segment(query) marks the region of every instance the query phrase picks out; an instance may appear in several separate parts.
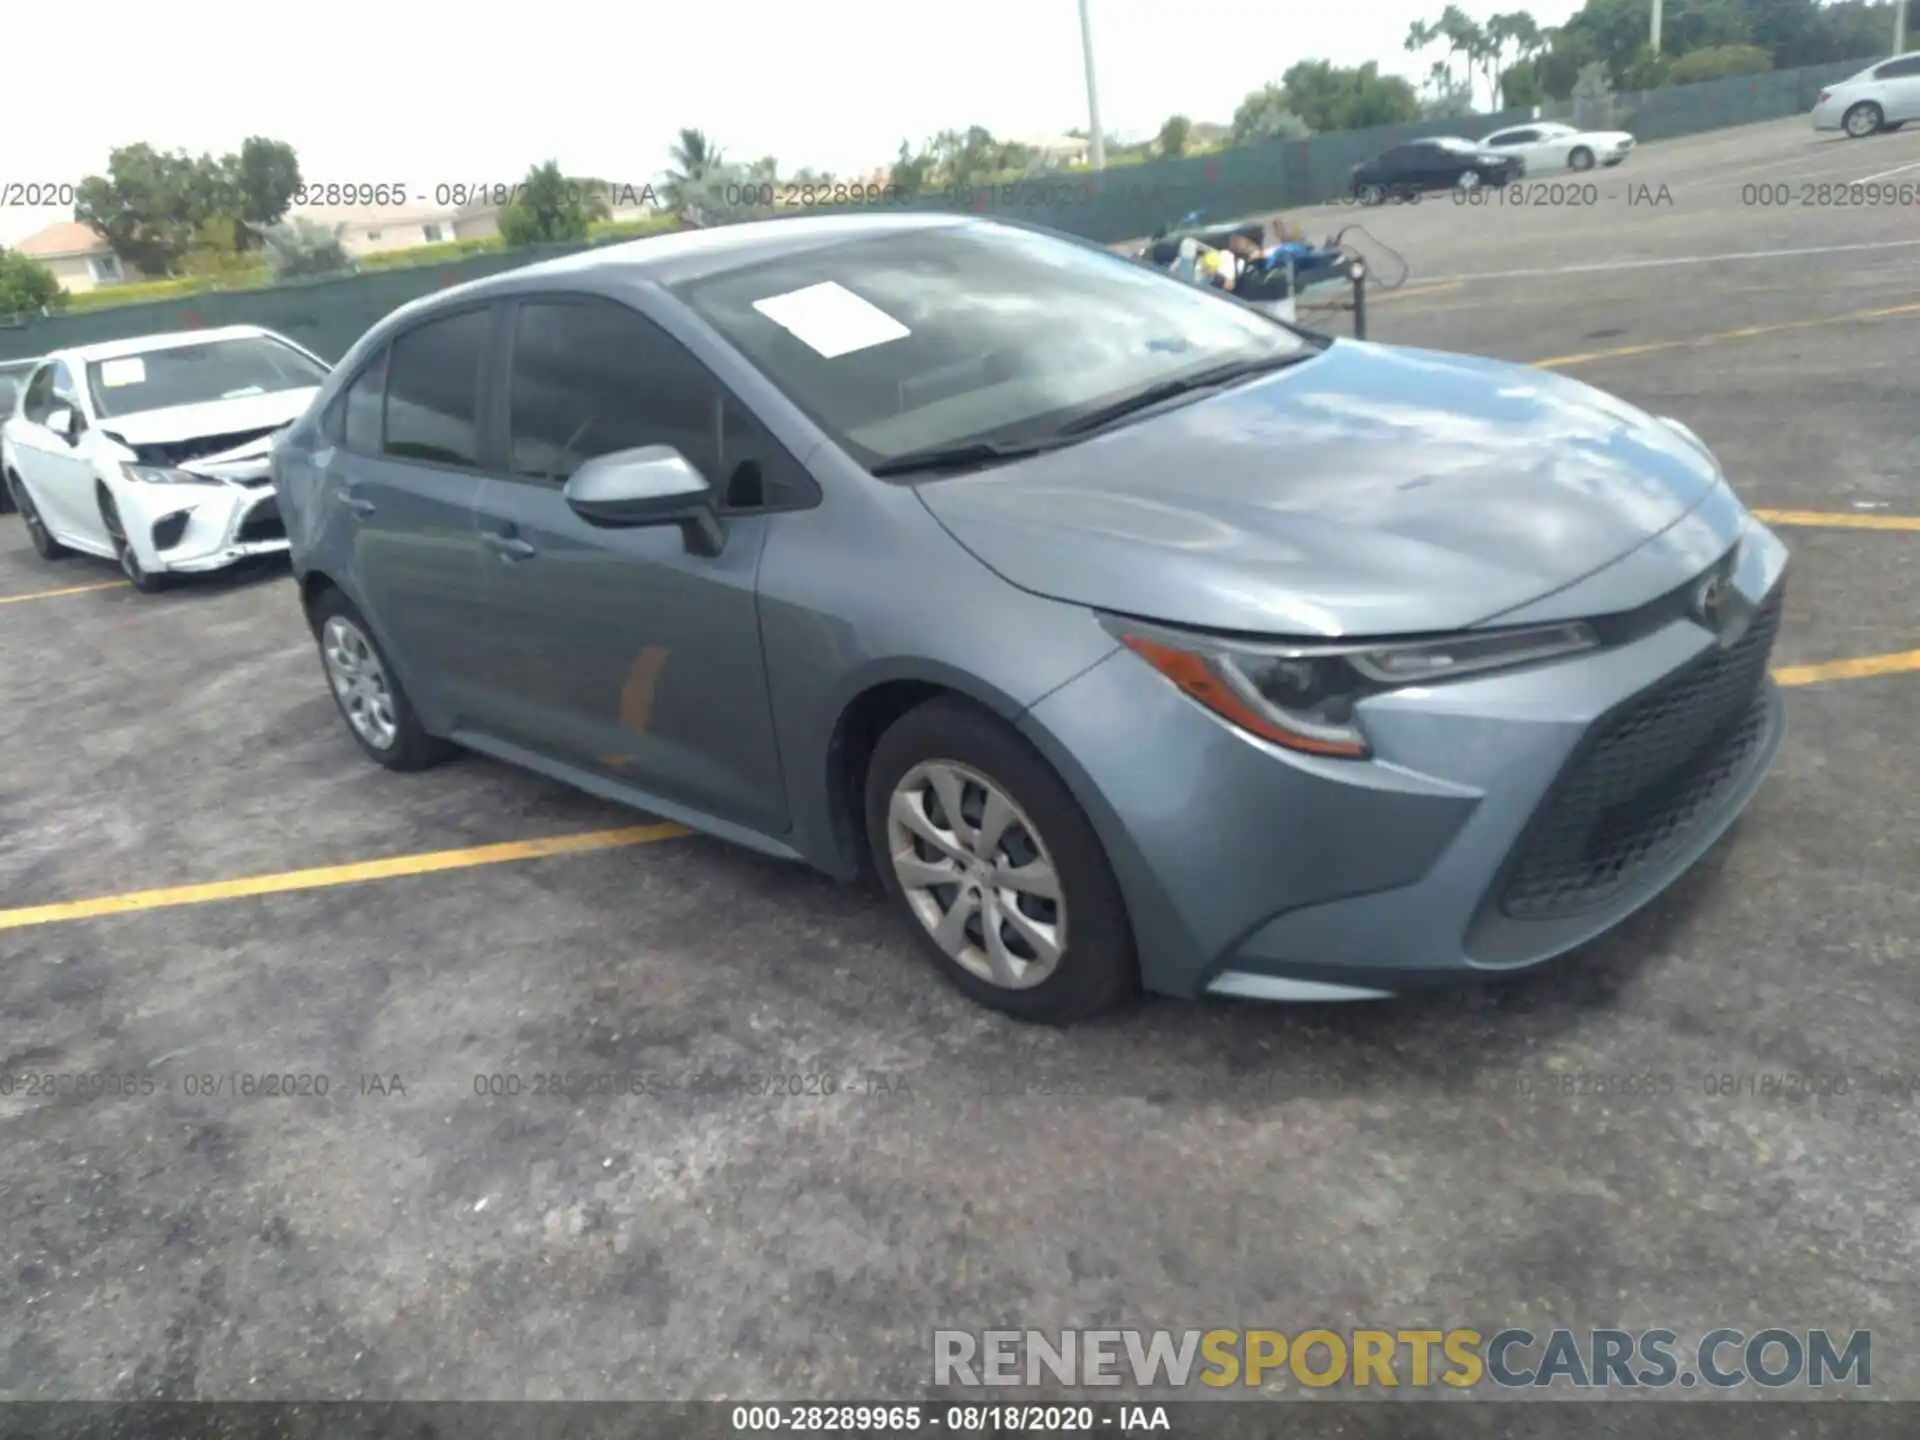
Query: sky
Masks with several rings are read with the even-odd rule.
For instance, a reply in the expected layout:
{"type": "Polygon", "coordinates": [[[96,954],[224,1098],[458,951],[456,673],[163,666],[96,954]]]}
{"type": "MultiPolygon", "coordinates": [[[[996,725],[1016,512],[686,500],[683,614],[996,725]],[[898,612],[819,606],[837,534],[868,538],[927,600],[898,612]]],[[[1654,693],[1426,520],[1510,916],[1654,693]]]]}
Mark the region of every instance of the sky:
{"type": "MultiPolygon", "coordinates": [[[[890,162],[900,142],[978,123],[1006,139],[1051,136],[1088,124],[1077,0],[969,0],[959,7],[920,0],[823,0],[674,4],[581,0],[450,6],[414,0],[333,0],[314,21],[286,11],[95,0],[88,7],[85,103],[76,104],[68,65],[9,66],[3,89],[10,122],[0,128],[0,203],[16,201],[21,185],[70,184],[105,169],[110,149],[134,142],[224,155],[252,133],[290,142],[308,183],[394,183],[428,204],[437,185],[511,183],[550,157],[566,171],[641,185],[664,169],[679,127],[698,126],[732,159],[777,155],[785,172],[801,166],[858,174],[890,162]]],[[[1103,129],[1144,139],[1171,113],[1225,122],[1242,96],[1310,57],[1352,66],[1370,60],[1417,81],[1433,56],[1414,58],[1402,48],[1411,22],[1436,17],[1445,0],[1247,0],[1220,8],[1185,0],[1088,0],[1103,129]]],[[[0,245],[70,216],[70,209],[0,207],[0,245]]],[[[1528,7],[1542,26],[1564,22],[1579,0],[1540,0],[1528,7]]],[[[1462,7],[1481,20],[1515,0],[1471,0],[1462,7]]]]}

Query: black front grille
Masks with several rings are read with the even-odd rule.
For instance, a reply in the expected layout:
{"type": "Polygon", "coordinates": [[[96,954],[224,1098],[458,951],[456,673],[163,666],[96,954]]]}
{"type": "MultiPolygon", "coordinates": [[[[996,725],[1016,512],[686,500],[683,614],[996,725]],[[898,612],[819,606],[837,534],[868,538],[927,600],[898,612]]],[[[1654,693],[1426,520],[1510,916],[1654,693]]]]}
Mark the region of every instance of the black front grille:
{"type": "Polygon", "coordinates": [[[1748,770],[1765,740],[1769,707],[1764,678],[1780,619],[1782,593],[1777,590],[1755,614],[1745,634],[1729,649],[1716,649],[1601,721],[1553,787],[1520,845],[1500,896],[1499,910],[1517,920],[1547,920],[1576,915],[1607,904],[1682,844],[1695,824],[1748,770]]]}
{"type": "Polygon", "coordinates": [[[285,526],[277,506],[276,498],[268,497],[257,504],[249,511],[236,536],[238,543],[252,543],[286,538],[285,526]]]}

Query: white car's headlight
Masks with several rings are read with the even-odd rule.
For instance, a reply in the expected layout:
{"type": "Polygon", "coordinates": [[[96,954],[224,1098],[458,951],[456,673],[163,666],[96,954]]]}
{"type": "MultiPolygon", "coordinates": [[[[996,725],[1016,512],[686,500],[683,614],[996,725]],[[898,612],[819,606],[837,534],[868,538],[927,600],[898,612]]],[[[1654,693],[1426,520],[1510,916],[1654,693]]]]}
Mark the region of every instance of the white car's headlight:
{"type": "Polygon", "coordinates": [[[1219,639],[1115,616],[1101,616],[1103,626],[1190,696],[1232,723],[1286,748],[1328,756],[1363,758],[1371,752],[1355,712],[1358,701],[1382,691],[1572,655],[1598,646],[1598,637],[1588,624],[1575,622],[1402,641],[1263,644],[1219,639]]]}
{"type": "Polygon", "coordinates": [[[202,485],[221,486],[227,483],[219,479],[169,467],[135,464],[122,464],[120,468],[125,478],[136,483],[166,485],[202,485]]]}

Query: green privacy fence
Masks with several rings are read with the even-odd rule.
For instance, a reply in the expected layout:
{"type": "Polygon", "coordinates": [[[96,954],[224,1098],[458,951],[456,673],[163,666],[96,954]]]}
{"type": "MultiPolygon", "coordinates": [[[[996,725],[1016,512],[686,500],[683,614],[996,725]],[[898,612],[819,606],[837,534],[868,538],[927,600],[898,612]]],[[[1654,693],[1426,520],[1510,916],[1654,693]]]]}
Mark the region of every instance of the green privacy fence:
{"type": "MultiPolygon", "coordinates": [[[[1479,135],[1533,118],[1533,111],[1509,112],[1255,144],[1211,155],[1112,168],[1096,176],[1060,175],[927,194],[868,207],[1000,215],[1046,225],[1106,244],[1142,237],[1196,209],[1219,221],[1320,203],[1344,194],[1352,166],[1396,143],[1433,134],[1479,135]]],[[[285,334],[330,361],[338,359],[365,330],[398,306],[437,289],[590,247],[555,245],[475,255],[455,262],[347,276],[263,289],[210,293],[60,316],[0,319],[0,360],[26,358],[73,345],[185,329],[251,322],[285,334]]],[[[1791,116],[1810,110],[1821,88],[1854,73],[1868,61],[1862,60],[1670,87],[1548,109],[1589,126],[1629,127],[1642,142],[1791,116]]]]}

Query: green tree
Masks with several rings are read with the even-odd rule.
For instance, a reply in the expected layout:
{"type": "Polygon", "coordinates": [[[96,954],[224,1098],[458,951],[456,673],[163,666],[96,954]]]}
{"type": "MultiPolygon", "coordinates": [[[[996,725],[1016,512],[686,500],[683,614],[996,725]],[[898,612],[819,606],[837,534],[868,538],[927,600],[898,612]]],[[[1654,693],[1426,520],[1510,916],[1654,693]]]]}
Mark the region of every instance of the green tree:
{"type": "Polygon", "coordinates": [[[241,248],[257,248],[264,230],[282,220],[300,186],[302,176],[295,151],[287,143],[253,135],[244,141],[239,152],[222,162],[237,210],[236,241],[241,248]]]}
{"type": "Polygon", "coordinates": [[[1185,154],[1191,141],[1192,123],[1188,116],[1176,114],[1169,117],[1160,128],[1156,142],[1159,154],[1170,157],[1177,157],[1185,154]]]}
{"type": "Polygon", "coordinates": [[[677,214],[685,214],[701,195],[714,172],[724,164],[723,153],[710,142],[704,132],[697,128],[682,128],[669,154],[675,168],[668,170],[663,189],[663,199],[667,208],[677,214]]]}
{"type": "Polygon", "coordinates": [[[1376,61],[1353,68],[1338,67],[1325,60],[1306,60],[1293,65],[1282,75],[1281,94],[1285,109],[1297,116],[1315,134],[1412,122],[1420,116],[1418,95],[1410,83],[1398,76],[1381,77],[1376,61]]]}
{"type": "Polygon", "coordinates": [[[29,257],[10,250],[0,249],[0,315],[63,309],[68,297],[51,270],[29,257]]]}
{"type": "Polygon", "coordinates": [[[125,263],[156,277],[175,274],[184,255],[201,241],[202,227],[215,216],[234,216],[240,207],[229,166],[206,154],[196,159],[183,151],[163,153],[142,142],[111,151],[107,176],[87,176],[76,188],[75,218],[93,228],[125,263]]]}
{"type": "Polygon", "coordinates": [[[1300,139],[1312,134],[1312,127],[1290,108],[1289,98],[1282,86],[1269,83],[1258,90],[1248,93],[1236,108],[1231,123],[1231,143],[1238,145],[1266,139],[1300,139]]]}
{"type": "Polygon", "coordinates": [[[889,185],[903,196],[916,195],[927,189],[933,180],[933,158],[926,150],[912,150],[903,137],[896,158],[890,170],[889,185]]]}
{"type": "Polygon", "coordinates": [[[1487,37],[1481,26],[1456,5],[1450,3],[1435,22],[1414,22],[1409,28],[1403,47],[1409,53],[1418,53],[1437,43],[1445,43],[1448,63],[1464,60],[1469,76],[1479,64],[1487,45],[1487,37]]]}
{"type": "Polygon", "coordinates": [[[1428,75],[1423,83],[1420,100],[1421,118],[1427,120],[1462,117],[1473,114],[1471,82],[1456,75],[1451,65],[1444,58],[1431,62],[1428,75]]]}
{"type": "Polygon", "coordinates": [[[503,241],[510,246],[586,240],[592,222],[609,218],[606,186],[599,181],[565,176],[554,159],[530,169],[513,203],[500,213],[498,224],[503,241]]]}

